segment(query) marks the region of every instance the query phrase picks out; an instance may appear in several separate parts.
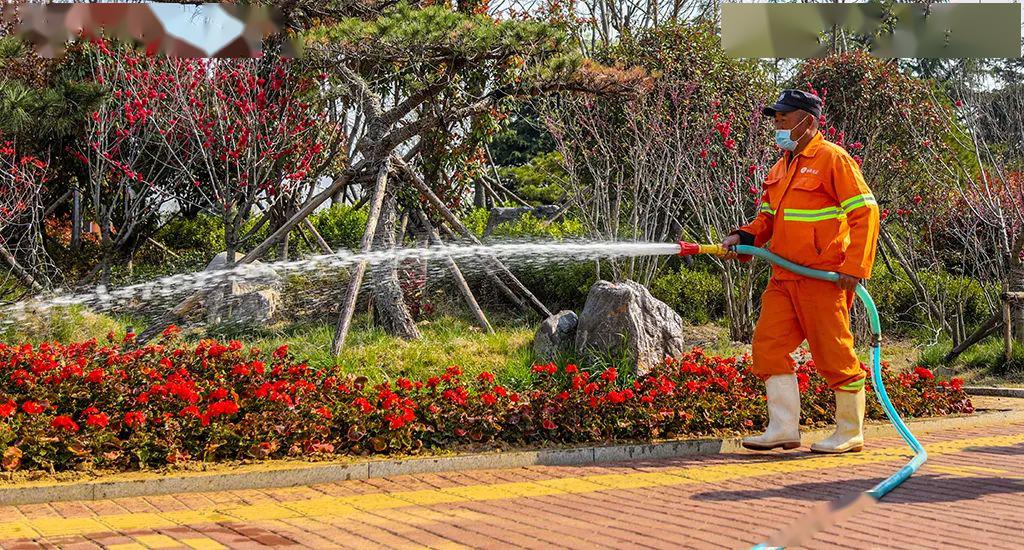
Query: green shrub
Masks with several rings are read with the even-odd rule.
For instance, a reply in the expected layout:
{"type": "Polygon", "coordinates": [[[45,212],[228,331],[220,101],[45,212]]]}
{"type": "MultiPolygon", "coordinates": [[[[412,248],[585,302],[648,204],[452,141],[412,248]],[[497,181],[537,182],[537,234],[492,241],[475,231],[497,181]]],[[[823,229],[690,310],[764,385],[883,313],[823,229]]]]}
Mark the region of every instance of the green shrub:
{"type": "Polygon", "coordinates": [[[221,218],[205,214],[199,214],[194,219],[176,218],[167,223],[153,238],[174,251],[194,249],[209,251],[221,251],[226,248],[224,238],[224,227],[221,218]]]}
{"type": "Polygon", "coordinates": [[[566,181],[567,175],[562,166],[562,157],[559,152],[553,151],[538,155],[522,166],[505,167],[499,170],[500,175],[505,179],[510,180],[510,185],[520,197],[534,205],[557,203],[565,197],[566,191],[561,183],[566,181]]]}
{"type": "Polygon", "coordinates": [[[581,221],[563,216],[560,220],[548,223],[527,213],[516,221],[501,223],[491,231],[493,236],[515,239],[520,238],[548,238],[552,239],[577,238],[584,236],[586,232],[581,221]]]}
{"type": "MultiPolygon", "coordinates": [[[[877,306],[887,335],[909,336],[921,332],[921,328],[932,328],[933,323],[929,318],[926,306],[921,302],[910,281],[902,271],[892,272],[883,264],[875,267],[872,277],[866,286],[877,306]]],[[[939,296],[946,307],[957,307],[962,314],[967,331],[971,332],[990,315],[990,299],[995,293],[995,288],[973,279],[944,272],[922,270],[916,274],[930,295],[939,296]]]]}
{"type": "Polygon", "coordinates": [[[485,208],[474,208],[470,213],[463,217],[462,222],[477,238],[482,238],[489,218],[489,210],[485,208]]]}
{"type": "Polygon", "coordinates": [[[582,307],[590,288],[597,279],[595,266],[593,262],[573,262],[535,266],[513,267],[512,271],[522,283],[536,295],[539,300],[552,310],[569,309],[577,310],[582,307]]]}
{"type": "Polygon", "coordinates": [[[669,305],[686,321],[696,324],[704,324],[721,318],[725,312],[724,288],[720,279],[712,273],[680,267],[678,271],[671,271],[655,279],[650,287],[653,296],[669,305]]]}
{"type": "Polygon", "coordinates": [[[310,221],[327,243],[335,250],[342,249],[354,250],[358,249],[367,224],[367,214],[365,210],[355,210],[350,205],[333,205],[333,206],[310,216],[310,221]]]}

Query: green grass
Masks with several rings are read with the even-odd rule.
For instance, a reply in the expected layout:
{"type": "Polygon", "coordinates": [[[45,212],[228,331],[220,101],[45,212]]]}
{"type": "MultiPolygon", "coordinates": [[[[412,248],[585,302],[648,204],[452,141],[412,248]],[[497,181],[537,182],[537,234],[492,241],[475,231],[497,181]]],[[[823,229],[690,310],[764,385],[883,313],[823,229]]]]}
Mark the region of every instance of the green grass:
{"type": "Polygon", "coordinates": [[[921,364],[940,372],[948,371],[962,377],[969,383],[975,385],[1024,385],[1024,346],[1016,345],[1010,360],[1006,361],[1003,339],[994,337],[976,344],[955,359],[952,365],[947,365],[942,361],[951,348],[950,341],[943,341],[924,348],[921,355],[921,364]]]}
{"type": "Polygon", "coordinates": [[[113,332],[120,337],[124,335],[128,326],[134,326],[136,330],[141,330],[140,325],[134,322],[132,318],[110,316],[87,311],[82,305],[57,308],[47,315],[30,315],[25,319],[5,326],[0,324],[0,342],[11,344],[29,343],[35,345],[47,341],[70,342],[86,341],[93,338],[104,340],[109,333],[113,332]]]}
{"type": "MultiPolygon", "coordinates": [[[[274,328],[242,331],[223,328],[207,331],[198,330],[186,332],[185,337],[192,342],[201,338],[236,339],[247,345],[269,351],[287,343],[293,356],[316,368],[337,368],[339,372],[364,375],[374,382],[404,377],[423,379],[442,373],[450,365],[460,365],[468,378],[484,371],[492,372],[500,383],[516,388],[526,387],[533,362],[532,346],[534,329],[529,325],[513,322],[496,324],[494,334],[487,334],[466,320],[448,316],[420,325],[421,340],[407,341],[387,335],[382,329],[370,326],[367,316],[357,316],[340,357],[334,357],[330,352],[334,324],[294,324],[274,328]]],[[[58,314],[35,317],[29,321],[0,330],[0,342],[37,344],[47,341],[72,342],[95,338],[103,342],[110,331],[121,338],[129,325],[140,332],[145,323],[127,318],[118,318],[90,313],[79,307],[65,308],[58,314]]]]}
{"type": "Polygon", "coordinates": [[[407,341],[387,335],[382,329],[369,326],[366,317],[359,317],[354,322],[341,355],[336,358],[329,352],[334,328],[329,325],[294,325],[273,333],[243,340],[252,346],[270,350],[287,343],[291,353],[314,367],[325,368],[335,366],[343,373],[361,374],[375,381],[389,380],[401,377],[424,379],[442,372],[449,366],[458,365],[471,377],[485,370],[494,373],[502,383],[515,386],[527,380],[532,362],[533,329],[525,326],[505,326],[496,328],[494,334],[487,334],[462,319],[444,317],[419,326],[422,339],[407,341]]]}

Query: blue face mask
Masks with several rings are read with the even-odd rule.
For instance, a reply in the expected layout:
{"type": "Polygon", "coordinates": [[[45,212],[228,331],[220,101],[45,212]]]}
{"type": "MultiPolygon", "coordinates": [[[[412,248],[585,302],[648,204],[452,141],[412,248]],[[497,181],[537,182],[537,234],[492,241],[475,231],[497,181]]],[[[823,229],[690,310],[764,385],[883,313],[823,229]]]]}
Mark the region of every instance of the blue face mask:
{"type": "Polygon", "coordinates": [[[793,151],[797,148],[799,139],[801,139],[806,133],[809,128],[808,127],[795,142],[791,137],[791,129],[776,130],[775,139],[776,145],[784,150],[793,151]]]}

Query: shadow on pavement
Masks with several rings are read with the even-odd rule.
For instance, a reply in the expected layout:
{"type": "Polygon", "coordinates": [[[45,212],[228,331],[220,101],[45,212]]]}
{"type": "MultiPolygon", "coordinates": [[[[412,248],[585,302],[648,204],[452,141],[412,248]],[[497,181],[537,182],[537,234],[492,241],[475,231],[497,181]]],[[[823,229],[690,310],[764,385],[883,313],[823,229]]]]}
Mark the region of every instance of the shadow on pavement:
{"type": "Polygon", "coordinates": [[[1009,456],[1013,456],[1024,455],[1024,443],[1019,443],[1019,444],[1004,446],[989,446],[969,447],[965,448],[962,452],[991,454],[1009,456]]]}
{"type": "MultiPolygon", "coordinates": [[[[989,495],[1024,493],[1024,479],[1009,478],[987,475],[965,477],[924,473],[914,476],[883,499],[884,503],[921,503],[952,502],[977,499],[989,495]]],[[[848,494],[868,490],[885,478],[874,478],[832,482],[828,481],[790,484],[785,486],[760,489],[708,491],[694,494],[690,498],[697,501],[731,501],[756,500],[774,498],[818,501],[835,498],[837,494],[848,494]]]]}

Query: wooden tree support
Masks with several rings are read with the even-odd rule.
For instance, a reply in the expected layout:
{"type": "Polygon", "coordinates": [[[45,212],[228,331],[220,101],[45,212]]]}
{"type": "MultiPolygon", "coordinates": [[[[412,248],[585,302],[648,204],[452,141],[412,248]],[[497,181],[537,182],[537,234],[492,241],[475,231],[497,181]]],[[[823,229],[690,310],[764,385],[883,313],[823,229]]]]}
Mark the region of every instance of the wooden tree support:
{"type": "MultiPolygon", "coordinates": [[[[489,333],[494,333],[494,331],[481,307],[479,305],[469,286],[457,264],[450,256],[445,256],[444,259],[456,282],[457,287],[465,300],[469,309],[473,314],[483,330],[489,333]]],[[[421,209],[416,209],[413,213],[421,227],[423,228],[427,235],[431,245],[441,246],[443,243],[436,231],[425,214],[421,209]]]]}
{"type": "MultiPolygon", "coordinates": [[[[338,320],[331,347],[332,354],[337,356],[343,347],[349,331],[354,313],[359,290],[367,268],[367,261],[361,261],[352,274],[338,320]]],[[[373,197],[365,231],[360,244],[360,253],[366,253],[371,250],[379,218],[382,210],[387,188],[389,164],[385,160],[378,170],[373,197]]]]}
{"type": "Polygon", "coordinates": [[[997,332],[1002,325],[1002,310],[993,315],[980,327],[970,336],[958,345],[953,348],[942,360],[946,363],[950,363],[965,351],[975,344],[983,340],[989,336],[997,332]]]}
{"type": "Polygon", "coordinates": [[[28,271],[24,269],[10,251],[2,244],[0,244],[0,255],[9,266],[13,275],[20,283],[33,292],[38,293],[43,291],[43,288],[28,271]]]}
{"type": "MultiPolygon", "coordinates": [[[[403,171],[416,188],[420,191],[449,224],[463,236],[478,245],[482,244],[477,238],[451,211],[440,199],[402,159],[393,156],[393,161],[398,168],[403,171]]],[[[526,298],[527,302],[533,310],[544,318],[551,317],[551,312],[536,297],[533,293],[528,290],[508,269],[505,265],[492,256],[488,256],[487,261],[503,276],[508,280],[512,290],[526,298]]]]}

